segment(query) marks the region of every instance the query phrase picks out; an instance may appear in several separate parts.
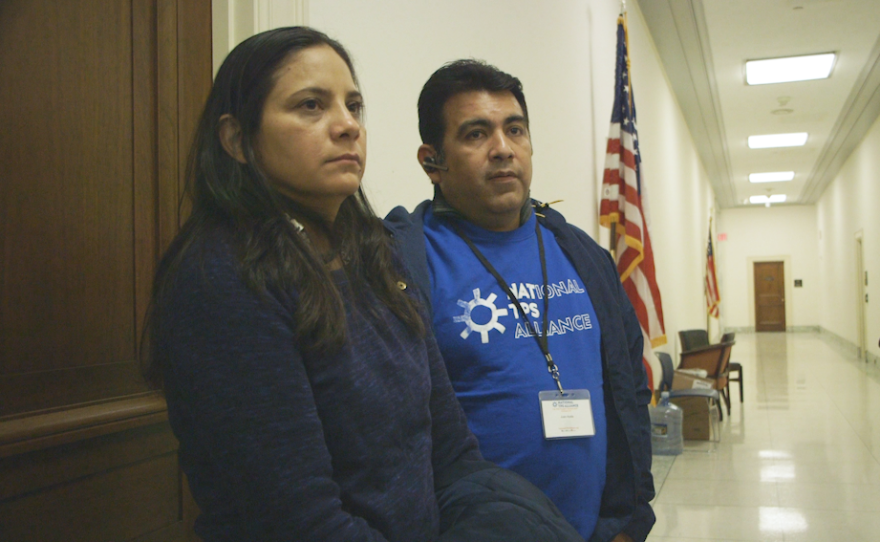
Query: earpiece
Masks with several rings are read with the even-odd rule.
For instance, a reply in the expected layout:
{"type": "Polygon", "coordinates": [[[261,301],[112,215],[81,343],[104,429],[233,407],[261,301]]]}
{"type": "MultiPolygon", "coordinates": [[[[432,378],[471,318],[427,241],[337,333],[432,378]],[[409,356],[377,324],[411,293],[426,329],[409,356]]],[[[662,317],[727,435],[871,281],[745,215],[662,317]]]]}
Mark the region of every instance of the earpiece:
{"type": "Polygon", "coordinates": [[[441,165],[436,162],[435,158],[428,156],[430,157],[426,157],[421,165],[426,169],[431,169],[443,171],[448,171],[448,167],[441,165]]]}

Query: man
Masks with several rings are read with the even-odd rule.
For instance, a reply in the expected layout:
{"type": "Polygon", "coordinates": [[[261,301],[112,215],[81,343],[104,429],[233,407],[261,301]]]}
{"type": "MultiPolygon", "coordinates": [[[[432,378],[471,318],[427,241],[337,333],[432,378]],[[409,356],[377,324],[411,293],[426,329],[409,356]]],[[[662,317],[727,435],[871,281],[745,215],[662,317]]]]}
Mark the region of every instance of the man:
{"type": "Polygon", "coordinates": [[[426,82],[419,99],[419,125],[422,142],[417,157],[434,186],[434,200],[423,202],[411,215],[399,206],[386,219],[420,295],[431,312],[433,326],[454,387],[485,457],[524,476],[544,491],[585,539],[598,542],[644,540],[656,519],[649,504],[654,494],[651,472],[650,424],[647,409],[651,397],[642,363],[642,336],[635,313],[623,290],[611,256],[549,206],[529,199],[532,171],[528,111],[519,80],[483,62],[463,59],[443,66],[426,82]]]}

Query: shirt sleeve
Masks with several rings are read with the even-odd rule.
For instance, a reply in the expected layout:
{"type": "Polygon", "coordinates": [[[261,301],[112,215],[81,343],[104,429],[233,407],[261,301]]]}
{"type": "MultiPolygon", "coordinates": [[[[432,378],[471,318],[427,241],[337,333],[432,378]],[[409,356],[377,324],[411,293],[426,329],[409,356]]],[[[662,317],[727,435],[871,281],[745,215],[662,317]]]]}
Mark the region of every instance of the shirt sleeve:
{"type": "Polygon", "coordinates": [[[249,290],[237,276],[231,259],[214,259],[201,264],[191,263],[181,269],[164,311],[163,348],[167,349],[165,376],[170,420],[181,441],[181,449],[197,450],[196,459],[194,493],[206,517],[205,530],[221,524],[234,532],[230,539],[273,541],[379,541],[386,540],[364,520],[343,510],[339,486],[333,481],[330,455],[324,440],[324,432],[294,332],[294,323],[290,311],[271,295],[260,296],[249,290]]]}

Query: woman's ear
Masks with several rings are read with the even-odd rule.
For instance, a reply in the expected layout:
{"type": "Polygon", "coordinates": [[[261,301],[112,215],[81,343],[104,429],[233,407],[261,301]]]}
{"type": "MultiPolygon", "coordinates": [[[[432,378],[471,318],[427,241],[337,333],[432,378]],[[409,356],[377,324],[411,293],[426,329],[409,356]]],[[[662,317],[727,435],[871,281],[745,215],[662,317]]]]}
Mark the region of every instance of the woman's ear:
{"type": "Polygon", "coordinates": [[[219,120],[218,135],[222,146],[229,155],[241,164],[246,164],[247,162],[242,149],[241,142],[241,128],[239,122],[230,114],[223,114],[219,120]]]}

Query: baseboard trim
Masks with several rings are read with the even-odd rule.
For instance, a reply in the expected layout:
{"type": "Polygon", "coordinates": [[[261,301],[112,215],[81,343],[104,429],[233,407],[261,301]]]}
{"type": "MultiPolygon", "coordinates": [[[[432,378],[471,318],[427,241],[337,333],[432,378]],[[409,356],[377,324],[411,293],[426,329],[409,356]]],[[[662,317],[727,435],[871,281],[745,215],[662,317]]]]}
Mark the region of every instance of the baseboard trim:
{"type": "Polygon", "coordinates": [[[733,332],[738,333],[754,333],[755,331],[754,326],[739,327],[727,326],[723,329],[723,333],[733,332]]]}
{"type": "Polygon", "coordinates": [[[837,334],[821,326],[819,330],[822,336],[838,346],[854,357],[858,357],[859,353],[859,349],[857,345],[837,334]]]}
{"type": "MultiPolygon", "coordinates": [[[[787,333],[818,333],[822,330],[820,326],[789,326],[785,329],[787,333]]],[[[755,333],[755,326],[738,327],[728,326],[724,328],[724,332],[751,333],[755,333]]]]}
{"type": "Polygon", "coordinates": [[[785,330],[790,333],[819,333],[821,328],[818,326],[790,326],[785,330]]]}

